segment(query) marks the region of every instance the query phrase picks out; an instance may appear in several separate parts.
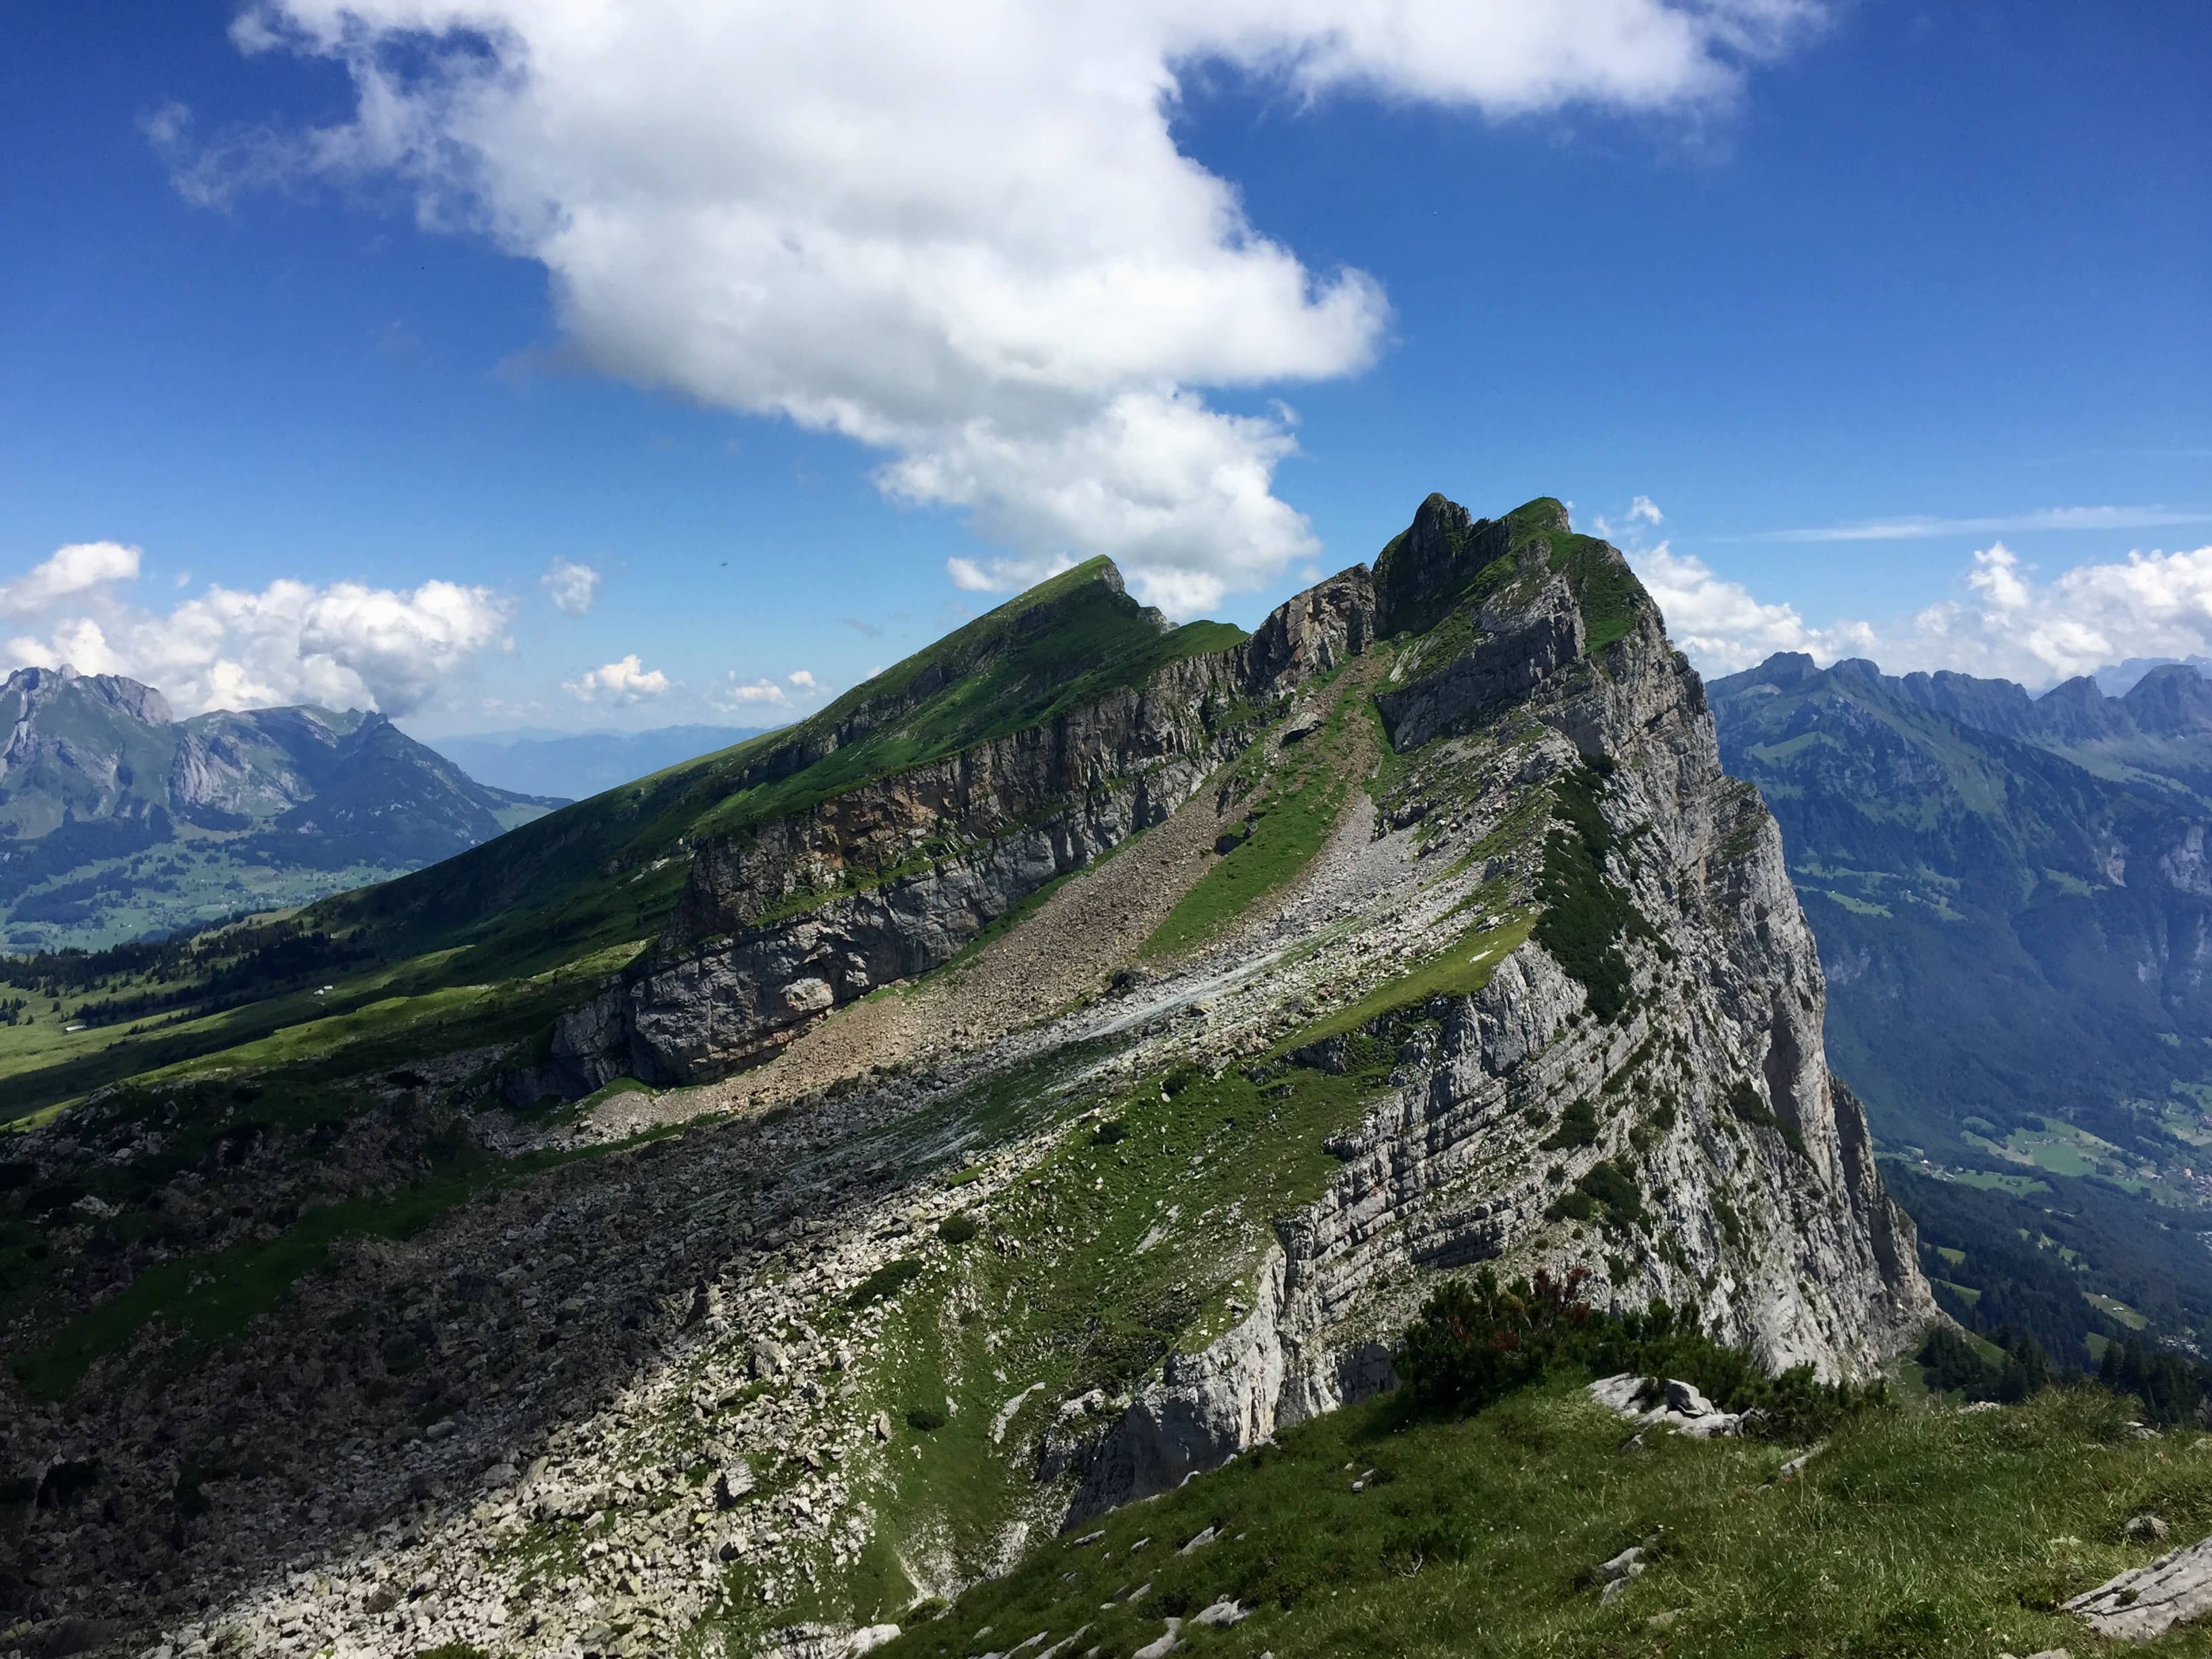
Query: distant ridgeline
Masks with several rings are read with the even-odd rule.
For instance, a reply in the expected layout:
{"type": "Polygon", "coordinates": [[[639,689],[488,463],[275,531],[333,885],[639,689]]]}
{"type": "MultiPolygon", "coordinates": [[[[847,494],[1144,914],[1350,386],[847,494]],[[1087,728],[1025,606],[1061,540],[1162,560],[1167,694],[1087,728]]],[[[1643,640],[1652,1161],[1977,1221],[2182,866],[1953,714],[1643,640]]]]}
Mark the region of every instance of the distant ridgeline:
{"type": "Polygon", "coordinates": [[[568,734],[520,732],[445,737],[432,739],[429,745],[477,780],[504,788],[543,796],[582,799],[754,738],[769,728],[683,725],[631,732],[599,732],[568,734]]]}
{"type": "MultiPolygon", "coordinates": [[[[1887,1149],[2000,1188],[2066,1220],[2021,1218],[2030,1237],[2060,1234],[2116,1197],[2176,1206],[2142,1212],[2175,1264],[2201,1261],[2199,1206],[2212,1191],[2212,878],[2204,848],[2212,814],[2212,685],[2186,665],[2156,667],[2119,698],[2079,678],[2036,698],[2014,684],[1948,673],[1887,677],[1863,660],[1819,670],[1808,656],[1786,653],[1708,686],[1727,768],[1758,784],[1781,825],[1790,873],[1818,939],[1828,983],[1830,1056],[1863,1096],[1887,1149]]],[[[2083,1313],[2023,1319],[2055,1340],[2083,1313]]],[[[1935,1273],[1976,1290],[1982,1261],[1935,1273]]],[[[1923,1183],[1912,1204],[1926,1221],[1932,1191],[1923,1183]]],[[[2196,1326],[2209,1310],[2197,1306],[2177,1322],[2196,1326]]]]}
{"type": "Polygon", "coordinates": [[[0,947],[16,954],[142,939],[245,912],[295,905],[424,866],[542,815],[560,803],[477,785],[456,765],[407,737],[380,714],[304,707],[208,714],[177,721],[160,692],[120,676],[83,676],[66,667],[18,670],[0,684],[0,947]]]}

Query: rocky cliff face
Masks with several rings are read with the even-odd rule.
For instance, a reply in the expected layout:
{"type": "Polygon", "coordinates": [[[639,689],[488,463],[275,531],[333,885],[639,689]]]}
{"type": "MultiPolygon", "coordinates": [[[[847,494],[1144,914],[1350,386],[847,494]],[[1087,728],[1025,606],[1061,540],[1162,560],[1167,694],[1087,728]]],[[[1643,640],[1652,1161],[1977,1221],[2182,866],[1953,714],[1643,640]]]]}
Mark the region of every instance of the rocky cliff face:
{"type": "MultiPolygon", "coordinates": [[[[1593,658],[1565,578],[1550,575],[1485,603],[1475,642],[1399,699],[1393,732],[1426,734],[1490,714],[1517,684],[1516,710],[1545,730],[1501,744],[1494,733],[1450,744],[1416,775],[1395,803],[1401,816],[1428,817],[1449,778],[1454,811],[1502,823],[1524,793],[1596,758],[1608,766],[1601,809],[1623,841],[1605,866],[1650,927],[1631,942],[1633,1011],[1613,1021],[1593,1018],[1589,992],[1535,941],[1516,951],[1474,997],[1443,1001],[1382,1028],[1402,1046],[1389,1100],[1330,1146],[1345,1164],[1320,1200],[1279,1229],[1248,1318],[1202,1352],[1176,1358],[1112,1425],[1046,1446],[1047,1472],[1080,1471],[1071,1519],[1160,1491],[1298,1419],[1392,1383],[1387,1343],[1425,1293],[1418,1271],[1492,1261],[1565,1268],[1587,1253],[1558,1237],[1559,1200],[1598,1170],[1636,1166],[1653,1225],[1644,1251],[1607,1257],[1604,1275],[1618,1297],[1695,1303],[1774,1369],[1808,1364],[1825,1375],[1863,1373],[1917,1335],[1935,1315],[1905,1218],[1882,1189],[1863,1109],[1826,1069],[1821,1040],[1825,986],[1811,935],[1788,879],[1777,829],[1754,793],[1724,777],[1702,689],[1647,606],[1630,633],[1593,658]],[[1597,1100],[1587,1145],[1559,1148],[1557,1124],[1597,1100]]],[[[1524,844],[1507,880],[1538,884],[1538,849],[1524,844]]]]}
{"type": "MultiPolygon", "coordinates": [[[[514,1075],[506,1086],[518,1102],[551,1093],[580,1096],[623,1074],[659,1085],[705,1082],[762,1061],[827,1013],[880,988],[939,967],[1034,893],[1165,818],[1251,738],[1255,721],[1303,686],[1340,668],[1371,642],[1378,612],[1366,568],[1358,567],[1285,602],[1242,647],[1177,659],[1136,687],[1120,688],[1050,722],[831,796],[808,809],[696,848],[675,915],[650,957],[555,1030],[549,1061],[514,1075]]],[[[914,703],[915,693],[871,712],[842,740],[877,729],[914,703]]],[[[787,760],[770,760],[758,777],[786,776],[787,760]]]]}
{"type": "MultiPolygon", "coordinates": [[[[1390,1384],[1396,1334],[1443,1273],[1586,1265],[1601,1297],[1692,1302],[1770,1364],[1863,1375],[1933,1317],[1905,1219],[1881,1190],[1862,1113],[1826,1069],[1822,972],[1756,792],[1723,775],[1705,693],[1613,550],[1572,534],[1553,502],[1482,521],[1435,497],[1382,560],[1297,596],[1237,649],[1190,657],[1016,732],[817,800],[695,856],[678,916],[647,963],[562,1024],[538,1070],[580,1088],[617,1065],[677,1079],[755,1063],[726,1082],[603,1101],[571,1127],[504,1112],[475,1091],[502,1062],[481,1048],[379,1082],[379,1181],[411,1133],[462,1133],[501,1154],[623,1146],[422,1228],[337,1250],[313,1288],[179,1378],[155,1381],[159,1335],[98,1358],[67,1405],[29,1405],[0,1434],[0,1462],[47,1471],[125,1443],[102,1510],[28,1569],[42,1617],[100,1618],[171,1641],[406,1655],[451,1642],[592,1656],[720,1639],[738,1651],[835,1652],[844,1634],[995,1570],[1052,1530],[1209,1468],[1286,1425],[1390,1384]],[[1074,939],[1131,945],[1047,1012],[994,1022],[993,987],[1074,939]],[[222,1522],[134,1530],[185,1488],[188,1464],[222,1522]],[[860,997],[918,974],[929,1018],[921,1036],[860,997]],[[1058,876],[1062,883],[959,969],[930,972],[1058,876]],[[1142,896],[1121,874],[1164,845],[1187,851],[1149,864],[1142,896]]],[[[94,1104],[66,1130],[73,1157],[144,1156],[145,1126],[180,1121],[166,1082],[94,1104]]],[[[295,1154],[277,1138],[198,1172],[191,1201],[216,1215],[295,1154]]]]}

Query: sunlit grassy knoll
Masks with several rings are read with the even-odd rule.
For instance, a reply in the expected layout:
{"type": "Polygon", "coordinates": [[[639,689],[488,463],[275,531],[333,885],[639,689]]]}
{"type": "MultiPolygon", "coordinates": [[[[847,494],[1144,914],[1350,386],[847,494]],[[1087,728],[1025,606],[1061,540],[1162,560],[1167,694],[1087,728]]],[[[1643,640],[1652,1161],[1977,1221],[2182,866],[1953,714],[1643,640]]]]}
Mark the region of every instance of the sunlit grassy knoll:
{"type": "MultiPolygon", "coordinates": [[[[1620,1422],[1569,1391],[1525,1394],[1462,1421],[1413,1420],[1389,1398],[1300,1425],[1266,1447],[1163,1497],[1113,1513],[1037,1550],[1015,1573],[976,1585],[940,1618],[916,1622],[886,1655],[960,1656],[1012,1647],[1038,1632],[1126,1653],[1219,1599],[1237,1598],[1254,1616],[1224,1631],[1184,1623],[1182,1651],[1195,1655],[1688,1656],[1756,1659],[1992,1656],[2094,1645],[2057,1602],[2156,1553],[2160,1545],[2123,1537],[2130,1516],[2154,1510],[2185,1540],[2212,1532],[2212,1462],[2191,1434],[2139,1441],[2125,1428],[2126,1405],[2095,1390],[2053,1391],[2004,1411],[1888,1410],[1850,1421],[1799,1479],[1776,1479],[1794,1447],[1653,1435],[1632,1449],[1620,1422]],[[1601,1599],[1599,1565],[1634,1545],[1648,1551],[1649,1569],[1609,1604],[1601,1599]],[[1184,1555],[1181,1547],[1211,1528],[1214,1540],[1184,1555]]],[[[2151,1655],[2212,1654],[2212,1632],[2185,1630],[2136,1650],[2151,1655]]]]}

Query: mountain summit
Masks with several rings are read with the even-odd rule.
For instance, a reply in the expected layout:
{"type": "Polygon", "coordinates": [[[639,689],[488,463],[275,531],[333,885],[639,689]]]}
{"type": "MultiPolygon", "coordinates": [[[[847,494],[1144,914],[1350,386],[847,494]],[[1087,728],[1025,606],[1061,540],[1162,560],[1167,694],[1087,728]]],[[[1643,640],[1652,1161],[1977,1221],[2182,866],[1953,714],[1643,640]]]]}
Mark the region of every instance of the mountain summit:
{"type": "Polygon", "coordinates": [[[1936,1316],[1908,1222],[1885,1194],[1862,1111],[1826,1065],[1822,973],[1758,792],[1723,775],[1704,690],[1621,556],[1546,498],[1489,520],[1432,495],[1381,555],[1296,595],[1249,635],[1211,623],[1168,629],[1097,561],[1024,594],[791,728],[573,806],[416,875],[316,906],[301,922],[375,959],[339,969],[316,1018],[283,1000],[234,1010],[192,1054],[118,1046],[110,1087],[23,1141],[21,1212],[99,1236],[65,1279],[27,1270],[8,1336],[20,1398],[0,1413],[0,1467],[41,1468],[120,1443],[67,1547],[21,1570],[48,1605],[186,1646],[213,1632],[397,1654],[461,1644],[602,1653],[696,1642],[823,1654],[1120,1504],[1166,1491],[1300,1421],[1395,1385],[1401,1334],[1431,1290],[1471,1270],[1583,1272],[1599,1304],[1690,1305],[1765,1366],[1868,1376],[1936,1316]]]}

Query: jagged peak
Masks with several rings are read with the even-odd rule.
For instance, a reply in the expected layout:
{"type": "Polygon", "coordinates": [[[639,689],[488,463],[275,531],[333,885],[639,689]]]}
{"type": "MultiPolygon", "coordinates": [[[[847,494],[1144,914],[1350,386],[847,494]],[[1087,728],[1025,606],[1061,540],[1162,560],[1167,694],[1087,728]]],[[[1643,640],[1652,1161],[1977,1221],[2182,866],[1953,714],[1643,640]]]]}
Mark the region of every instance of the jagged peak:
{"type": "Polygon", "coordinates": [[[1583,613],[1589,650],[1601,650],[1630,631],[1638,616],[1656,613],[1656,607],[1620,552],[1607,543],[1574,532],[1565,503],[1554,496],[1534,497],[1498,520],[1478,519],[1442,494],[1431,494],[1419,506],[1411,526],[1385,546],[1375,562],[1374,575],[1382,635],[1425,632],[1472,599],[1514,591],[1512,584],[1554,574],[1565,577],[1583,613]]]}
{"type": "Polygon", "coordinates": [[[64,663],[54,667],[32,666],[13,671],[0,685],[0,695],[26,695],[54,689],[65,692],[75,687],[133,719],[151,725],[172,724],[174,715],[162,694],[157,689],[124,676],[107,674],[85,675],[72,664],[64,663]]]}
{"type": "Polygon", "coordinates": [[[1833,663],[1828,672],[1830,677],[1836,681],[1849,684],[1880,685],[1886,678],[1878,664],[1870,659],[1863,658],[1843,658],[1833,663]]]}
{"type": "Polygon", "coordinates": [[[2075,704],[2100,705],[2110,699],[2092,677],[2084,675],[2071,678],[2052,687],[2035,701],[2050,702],[2056,706],[2075,704]]]}
{"type": "Polygon", "coordinates": [[[1816,660],[1808,653],[1796,652],[1776,652],[1750,672],[1753,678],[1759,682],[1779,686],[1801,684],[1820,673],[1816,660]]]}

